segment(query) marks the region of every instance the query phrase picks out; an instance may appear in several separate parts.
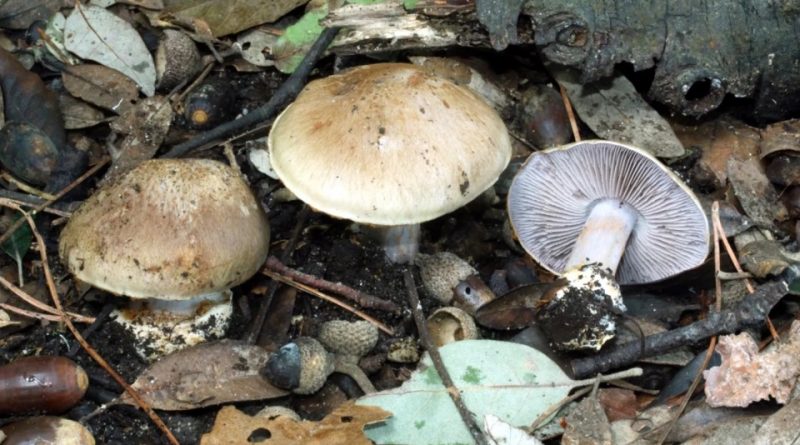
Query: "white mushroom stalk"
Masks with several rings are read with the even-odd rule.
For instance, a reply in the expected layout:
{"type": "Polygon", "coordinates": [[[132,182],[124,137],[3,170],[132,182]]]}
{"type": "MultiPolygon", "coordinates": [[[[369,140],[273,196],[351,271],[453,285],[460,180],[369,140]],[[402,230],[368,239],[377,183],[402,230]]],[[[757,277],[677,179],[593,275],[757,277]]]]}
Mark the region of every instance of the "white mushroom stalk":
{"type": "Polygon", "coordinates": [[[421,227],[419,223],[413,224],[390,226],[365,226],[367,232],[373,233],[373,237],[377,239],[381,244],[384,250],[385,255],[392,263],[399,264],[412,264],[419,250],[419,244],[421,233],[421,227]]]}
{"type": "Polygon", "coordinates": [[[615,274],[629,238],[638,218],[638,214],[635,209],[623,201],[616,199],[602,199],[595,203],[575,243],[566,265],[566,271],[586,264],[597,263],[611,270],[612,274],[615,274]]]}

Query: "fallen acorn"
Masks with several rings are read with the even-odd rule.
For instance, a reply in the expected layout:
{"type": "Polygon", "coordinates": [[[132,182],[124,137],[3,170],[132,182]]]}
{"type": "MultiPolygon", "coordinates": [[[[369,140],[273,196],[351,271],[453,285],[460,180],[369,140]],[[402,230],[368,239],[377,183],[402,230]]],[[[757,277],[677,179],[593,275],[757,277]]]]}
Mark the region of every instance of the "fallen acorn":
{"type": "Polygon", "coordinates": [[[0,433],[5,433],[5,439],[2,441],[3,445],[28,445],[32,444],[77,445],[95,445],[95,440],[90,431],[76,421],[50,416],[40,416],[25,419],[2,426],[0,433]]]}
{"type": "Polygon", "coordinates": [[[54,356],[35,356],[22,358],[0,367],[0,415],[21,415],[35,413],[60,413],[66,411],[82,399],[88,387],[88,378],[84,370],[74,362],[66,357],[54,356]]]}
{"type": "Polygon", "coordinates": [[[378,340],[379,336],[377,328],[371,323],[363,320],[352,322],[341,320],[332,320],[322,324],[318,336],[318,340],[324,345],[327,350],[339,355],[351,358],[356,362],[374,348],[378,340]]]}
{"type": "Polygon", "coordinates": [[[478,273],[476,269],[455,254],[448,252],[439,252],[431,255],[425,254],[418,254],[415,259],[415,264],[419,269],[420,276],[424,288],[429,296],[433,297],[442,304],[450,304],[454,296],[453,289],[462,281],[469,277],[478,273]]]}

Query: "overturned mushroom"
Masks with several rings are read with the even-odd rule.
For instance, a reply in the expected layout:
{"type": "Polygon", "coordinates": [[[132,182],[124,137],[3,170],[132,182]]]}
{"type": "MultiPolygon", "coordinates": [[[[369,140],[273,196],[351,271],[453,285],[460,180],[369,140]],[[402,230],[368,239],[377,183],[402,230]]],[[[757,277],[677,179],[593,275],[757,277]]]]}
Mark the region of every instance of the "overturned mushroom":
{"type": "Polygon", "coordinates": [[[135,302],[115,312],[113,317],[137,338],[137,351],[144,357],[150,359],[225,334],[232,311],[229,288],[242,283],[255,273],[265,260],[269,245],[269,227],[266,217],[246,183],[228,166],[212,160],[189,159],[185,160],[150,160],[120,177],[116,182],[98,190],[75,212],[61,234],[59,253],[62,261],[78,279],[106,291],[132,298],[135,302]]]}
{"type": "MultiPolygon", "coordinates": [[[[509,218],[523,248],[545,268],[568,279],[555,296],[554,302],[571,292],[594,295],[596,299],[607,301],[620,310],[624,310],[617,283],[630,284],[658,281],[700,265],[707,255],[709,247],[709,228],[704,212],[696,197],[680,180],[650,154],[634,147],[607,141],[585,141],[533,154],[516,176],[509,191],[508,202],[509,218]]],[[[586,347],[599,349],[603,343],[589,338],[586,347]]],[[[606,319],[608,330],[614,331],[613,321],[606,319]]]]}
{"type": "Polygon", "coordinates": [[[269,136],[271,164],[287,188],[314,208],[333,216],[381,227],[381,235],[388,257],[396,263],[412,262],[417,250],[420,223],[442,216],[464,205],[492,186],[510,160],[511,142],[504,123],[493,109],[473,92],[412,65],[387,63],[362,66],[309,83],[295,101],[275,121],[269,136]]]}

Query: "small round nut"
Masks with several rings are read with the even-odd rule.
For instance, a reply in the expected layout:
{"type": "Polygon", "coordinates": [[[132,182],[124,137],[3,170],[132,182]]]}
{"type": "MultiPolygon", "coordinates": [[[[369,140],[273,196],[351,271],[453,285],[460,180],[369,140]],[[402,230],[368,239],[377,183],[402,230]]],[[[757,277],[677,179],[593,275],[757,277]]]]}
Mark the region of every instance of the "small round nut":
{"type": "Polygon", "coordinates": [[[155,61],[157,77],[157,85],[160,90],[169,90],[198,73],[202,67],[200,54],[194,41],[186,34],[177,30],[167,29],[159,43],[155,57],[155,61]]]}
{"type": "Polygon", "coordinates": [[[479,338],[479,333],[473,317],[463,310],[455,307],[444,307],[438,309],[432,314],[428,318],[426,323],[433,343],[440,347],[453,342],[463,340],[475,339],[479,338]]]}
{"type": "Polygon", "coordinates": [[[420,275],[424,287],[429,295],[444,304],[449,304],[453,297],[453,289],[463,280],[470,276],[479,273],[471,265],[453,253],[447,252],[440,252],[432,255],[422,254],[418,254],[415,259],[415,264],[419,267],[420,275]]]}
{"type": "Polygon", "coordinates": [[[270,357],[263,371],[269,381],[277,387],[289,390],[297,394],[311,394],[320,389],[334,369],[334,360],[332,356],[317,340],[310,337],[300,337],[281,347],[279,351],[270,357]]]}
{"type": "Polygon", "coordinates": [[[319,332],[318,339],[328,350],[334,353],[348,356],[363,357],[376,345],[379,336],[378,329],[371,323],[363,320],[359,321],[351,322],[343,320],[334,320],[326,322],[322,325],[319,332]]]}
{"type": "Polygon", "coordinates": [[[397,363],[415,363],[419,361],[420,356],[416,340],[411,337],[405,337],[398,340],[389,345],[387,353],[387,360],[397,363]]]}

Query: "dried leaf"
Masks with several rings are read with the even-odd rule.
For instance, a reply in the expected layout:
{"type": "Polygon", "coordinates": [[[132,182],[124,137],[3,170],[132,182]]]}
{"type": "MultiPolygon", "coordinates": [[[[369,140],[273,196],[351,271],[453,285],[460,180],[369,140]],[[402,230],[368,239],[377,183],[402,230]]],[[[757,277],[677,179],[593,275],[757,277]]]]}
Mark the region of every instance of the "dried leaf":
{"type": "Polygon", "coordinates": [[[731,156],[728,160],[727,174],[735,195],[748,217],[759,227],[773,229],[775,220],[781,221],[787,219],[788,213],[774,188],[765,175],[758,159],[753,157],[742,161],[731,156]]]}
{"type": "Polygon", "coordinates": [[[63,0],[6,0],[0,2],[0,27],[12,29],[27,29],[34,22],[38,20],[46,20],[55,12],[63,6],[63,0]]]}
{"type": "Polygon", "coordinates": [[[602,388],[598,390],[597,398],[600,404],[603,408],[608,419],[611,422],[621,419],[630,419],[635,418],[638,412],[637,407],[638,405],[635,394],[632,390],[619,388],[602,388]]]}
{"type": "Polygon", "coordinates": [[[105,120],[105,114],[101,111],[91,105],[72,96],[67,94],[61,94],[59,97],[59,103],[64,120],[65,128],[69,130],[74,129],[78,129],[90,127],[99,124],[105,120]]]}
{"type": "MultiPolygon", "coordinates": [[[[800,398],[796,398],[768,418],[762,425],[760,429],[747,440],[742,440],[741,443],[751,443],[754,445],[783,445],[781,444],[794,445],[800,443],[800,430],[796,421],[800,418],[800,398]]],[[[741,435],[738,439],[742,439],[741,435]]]]}
{"type": "Polygon", "coordinates": [[[477,311],[475,316],[476,320],[480,325],[493,329],[501,330],[522,329],[534,323],[540,301],[547,291],[552,288],[552,284],[546,283],[537,283],[529,285],[520,286],[480,307],[477,311]]]}
{"type": "Polygon", "coordinates": [[[279,37],[274,33],[264,29],[256,29],[240,35],[237,40],[237,44],[241,54],[244,59],[254,65],[264,67],[274,65],[274,61],[268,57],[272,52],[272,48],[279,37]]]}
{"type": "Polygon", "coordinates": [[[92,60],[118,71],[135,81],[145,95],[152,96],[155,91],[156,72],[152,57],[140,36],[129,23],[103,8],[92,6],[81,6],[77,3],[75,8],[67,19],[65,30],[65,48],[82,58],[92,60]]]}
{"type": "Polygon", "coordinates": [[[716,350],[722,358],[722,365],[704,371],[706,402],[711,406],[745,407],[753,402],[773,397],[779,403],[786,403],[800,373],[800,321],[795,321],[792,325],[788,338],[772,351],[758,353],[758,346],[749,334],[745,333],[720,337],[716,350]]]}
{"type": "Polygon", "coordinates": [[[666,158],[678,157],[684,155],[684,148],[667,121],[663,118],[640,96],[631,82],[622,75],[606,80],[584,85],[578,83],[576,72],[564,70],[550,70],[560,84],[566,89],[573,106],[583,121],[601,138],[630,144],[648,151],[657,157],[666,158]]]}
{"type": "Polygon", "coordinates": [[[507,444],[520,445],[543,445],[542,442],[535,437],[531,436],[524,430],[512,426],[493,415],[487,415],[484,419],[484,427],[490,440],[490,445],[503,445],[507,444]]]}
{"type": "Polygon", "coordinates": [[[796,260],[792,258],[790,253],[786,252],[778,241],[774,240],[758,240],[748,243],[739,249],[739,259],[744,269],[759,278],[780,274],[796,260]]]}
{"type": "Polygon", "coordinates": [[[606,445],[612,445],[612,438],[610,425],[605,413],[596,396],[590,395],[583,399],[578,405],[566,418],[567,426],[561,441],[561,445],[587,445],[591,444],[606,445]]]}
{"type": "Polygon", "coordinates": [[[770,125],[763,131],[760,149],[760,154],[762,158],[774,153],[782,151],[787,151],[800,152],[800,119],[792,119],[770,125]]]}
{"type": "Polygon", "coordinates": [[[445,78],[459,85],[465,86],[482,97],[497,110],[500,111],[511,104],[511,100],[506,93],[493,82],[475,69],[460,61],[452,58],[415,56],[408,58],[411,62],[439,77],[445,78]]]}
{"type": "Polygon", "coordinates": [[[304,4],[309,0],[231,0],[227,1],[203,0],[165,0],[165,11],[185,22],[189,23],[200,20],[206,23],[214,37],[219,37],[238,32],[261,24],[273,22],[299,6],[304,4]]]}
{"type": "MultiPolygon", "coordinates": [[[[132,385],[153,408],[165,410],[185,410],[231,402],[270,399],[284,396],[288,393],[271,385],[260,373],[270,354],[261,347],[231,340],[214,341],[187,348],[166,356],[155,363],[142,373],[132,385]]],[[[124,403],[133,403],[125,394],[120,401],[124,403]]]]}
{"type": "Polygon", "coordinates": [[[131,108],[133,102],[138,96],[138,89],[133,81],[117,71],[102,65],[77,65],[66,68],[62,73],[62,79],[66,90],[74,96],[90,103],[120,114],[131,108]]]}
{"type": "Polygon", "coordinates": [[[14,121],[29,124],[41,130],[50,140],[59,151],[64,145],[65,141],[65,134],[63,121],[58,103],[58,96],[46,87],[39,76],[25,69],[14,55],[0,48],[0,86],[3,90],[5,118],[6,122],[14,121]]]}
{"type": "Polygon", "coordinates": [[[89,3],[90,5],[106,8],[115,4],[124,4],[142,7],[142,8],[154,10],[160,10],[164,8],[164,4],[162,0],[91,0],[89,3]]]}
{"type": "Polygon", "coordinates": [[[634,419],[625,419],[616,421],[611,424],[611,431],[614,444],[634,444],[638,445],[655,444],[662,433],[662,427],[673,420],[674,414],[669,406],[661,405],[646,410],[634,419]]]}
{"type": "Polygon", "coordinates": [[[140,101],[137,105],[119,116],[110,126],[113,130],[127,135],[117,148],[112,166],[103,180],[110,180],[134,168],[144,161],[152,158],[161,145],[170,127],[174,114],[170,102],[163,96],[154,96],[140,101]]]}
{"type": "Polygon", "coordinates": [[[268,439],[271,445],[320,444],[335,444],[368,445],[373,443],[364,436],[364,426],[387,419],[392,414],[377,407],[358,406],[351,403],[345,403],[319,422],[297,421],[285,416],[281,416],[274,418],[246,415],[232,406],[226,406],[219,411],[211,432],[203,435],[201,439],[201,445],[235,445],[260,442],[268,439]]]}

